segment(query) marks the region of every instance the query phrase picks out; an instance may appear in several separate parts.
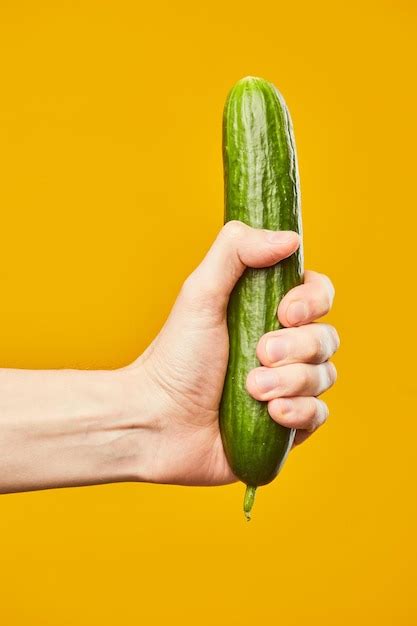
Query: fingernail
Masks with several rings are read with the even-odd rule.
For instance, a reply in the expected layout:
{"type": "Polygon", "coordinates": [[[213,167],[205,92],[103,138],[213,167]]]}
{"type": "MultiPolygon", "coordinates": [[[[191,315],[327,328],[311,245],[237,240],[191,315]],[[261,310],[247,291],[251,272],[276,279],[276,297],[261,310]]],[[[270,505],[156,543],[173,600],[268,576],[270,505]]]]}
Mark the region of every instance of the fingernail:
{"type": "Polygon", "coordinates": [[[273,231],[275,232],[270,231],[267,236],[267,240],[272,243],[279,243],[284,244],[289,242],[294,239],[294,235],[297,234],[292,231],[273,231]]]}
{"type": "Polygon", "coordinates": [[[297,301],[290,304],[287,309],[286,315],[288,322],[292,325],[298,324],[306,320],[308,314],[308,310],[306,304],[301,301],[297,301]]]}
{"type": "Polygon", "coordinates": [[[266,370],[261,370],[257,372],[255,378],[258,389],[261,393],[265,393],[272,390],[276,387],[276,375],[272,370],[264,369],[266,370]]]}
{"type": "Polygon", "coordinates": [[[265,349],[267,356],[271,363],[275,363],[284,360],[288,356],[289,350],[288,341],[284,338],[274,337],[268,339],[266,343],[265,349]]]}

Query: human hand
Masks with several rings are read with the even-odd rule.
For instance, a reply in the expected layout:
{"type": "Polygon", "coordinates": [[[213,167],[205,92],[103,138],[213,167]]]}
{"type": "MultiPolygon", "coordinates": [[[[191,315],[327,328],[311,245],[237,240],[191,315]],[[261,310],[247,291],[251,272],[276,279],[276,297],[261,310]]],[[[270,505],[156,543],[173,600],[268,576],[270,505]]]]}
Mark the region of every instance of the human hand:
{"type": "MultiPolygon", "coordinates": [[[[150,427],[153,433],[152,463],[148,462],[146,481],[188,485],[214,485],[230,483],[236,480],[227,462],[223,449],[219,428],[219,407],[228,360],[227,305],[231,291],[246,267],[268,267],[292,254],[299,247],[299,236],[291,231],[277,233],[248,227],[240,222],[233,221],[225,225],[201,264],[185,281],[167,321],[155,339],[143,354],[125,370],[133,385],[140,379],[141,393],[146,395],[145,401],[150,427]]],[[[317,397],[336,381],[336,369],[328,360],[338,348],[340,340],[333,326],[313,322],[330,311],[335,291],[330,280],[322,274],[306,270],[304,284],[293,288],[281,301],[277,315],[284,328],[261,336],[256,352],[261,365],[248,374],[247,390],[257,400],[267,401],[270,417],[282,425],[297,429],[295,445],[303,441],[325,421],[328,415],[327,405],[317,397]]]]}

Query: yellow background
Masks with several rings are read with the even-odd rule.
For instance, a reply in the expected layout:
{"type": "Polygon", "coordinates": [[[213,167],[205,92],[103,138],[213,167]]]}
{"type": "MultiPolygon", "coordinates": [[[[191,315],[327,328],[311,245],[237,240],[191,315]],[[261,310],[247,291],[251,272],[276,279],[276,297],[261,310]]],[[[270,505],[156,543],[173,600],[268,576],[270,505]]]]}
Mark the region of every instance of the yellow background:
{"type": "Polygon", "coordinates": [[[261,75],[277,84],[289,104],[295,127],[302,182],[306,267],[329,273],[337,288],[337,300],[329,319],[341,331],[342,347],[336,359],[340,381],[325,397],[332,412],[328,423],[315,437],[292,453],[279,479],[259,493],[253,523],[245,524],[241,510],[243,485],[206,489],[126,484],[3,496],[0,500],[0,620],[9,626],[255,625],[316,626],[413,626],[417,624],[416,563],[416,512],[417,436],[415,370],[416,332],[415,262],[416,246],[416,6],[411,0],[334,2],[260,2],[215,0],[209,2],[62,1],[2,1],[0,7],[0,275],[1,287],[0,344],[2,367],[115,367],[129,362],[144,349],[166,318],[181,282],[203,256],[222,223],[221,111],[228,90],[242,75],[261,75]]]}

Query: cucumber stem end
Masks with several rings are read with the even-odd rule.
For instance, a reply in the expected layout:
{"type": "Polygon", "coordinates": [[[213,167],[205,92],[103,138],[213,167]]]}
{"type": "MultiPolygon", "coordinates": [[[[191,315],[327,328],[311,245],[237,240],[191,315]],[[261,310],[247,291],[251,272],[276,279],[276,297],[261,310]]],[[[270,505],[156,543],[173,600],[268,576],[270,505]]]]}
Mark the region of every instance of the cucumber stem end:
{"type": "Polygon", "coordinates": [[[256,491],[257,488],[253,486],[247,485],[245,493],[244,501],[244,505],[243,507],[246,520],[249,521],[251,520],[251,513],[254,502],[256,491]]]}

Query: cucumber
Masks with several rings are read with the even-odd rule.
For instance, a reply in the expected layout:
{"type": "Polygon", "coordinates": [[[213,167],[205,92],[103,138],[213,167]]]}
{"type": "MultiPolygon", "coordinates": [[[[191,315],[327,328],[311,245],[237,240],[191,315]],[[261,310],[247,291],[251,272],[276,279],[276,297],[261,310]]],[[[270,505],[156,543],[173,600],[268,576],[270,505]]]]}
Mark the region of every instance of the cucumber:
{"type": "MultiPolygon", "coordinates": [[[[293,443],[296,429],[288,429],[276,423],[269,415],[266,402],[260,402],[252,398],[246,390],[246,379],[250,370],[260,365],[255,353],[257,344],[264,333],[281,328],[277,316],[278,303],[289,290],[303,282],[303,252],[301,247],[293,255],[268,269],[246,269],[232,293],[229,302],[227,316],[229,339],[229,358],[220,408],[220,427],[225,454],[235,475],[247,485],[244,502],[244,512],[249,521],[257,487],[271,482],[279,472],[293,443]]],[[[235,84],[226,101],[223,120],[223,146],[225,201],[225,221],[239,220],[252,227],[274,230],[293,230],[302,235],[299,178],[294,138],[291,120],[285,101],[274,85],[260,78],[246,77],[235,84]]]]}

